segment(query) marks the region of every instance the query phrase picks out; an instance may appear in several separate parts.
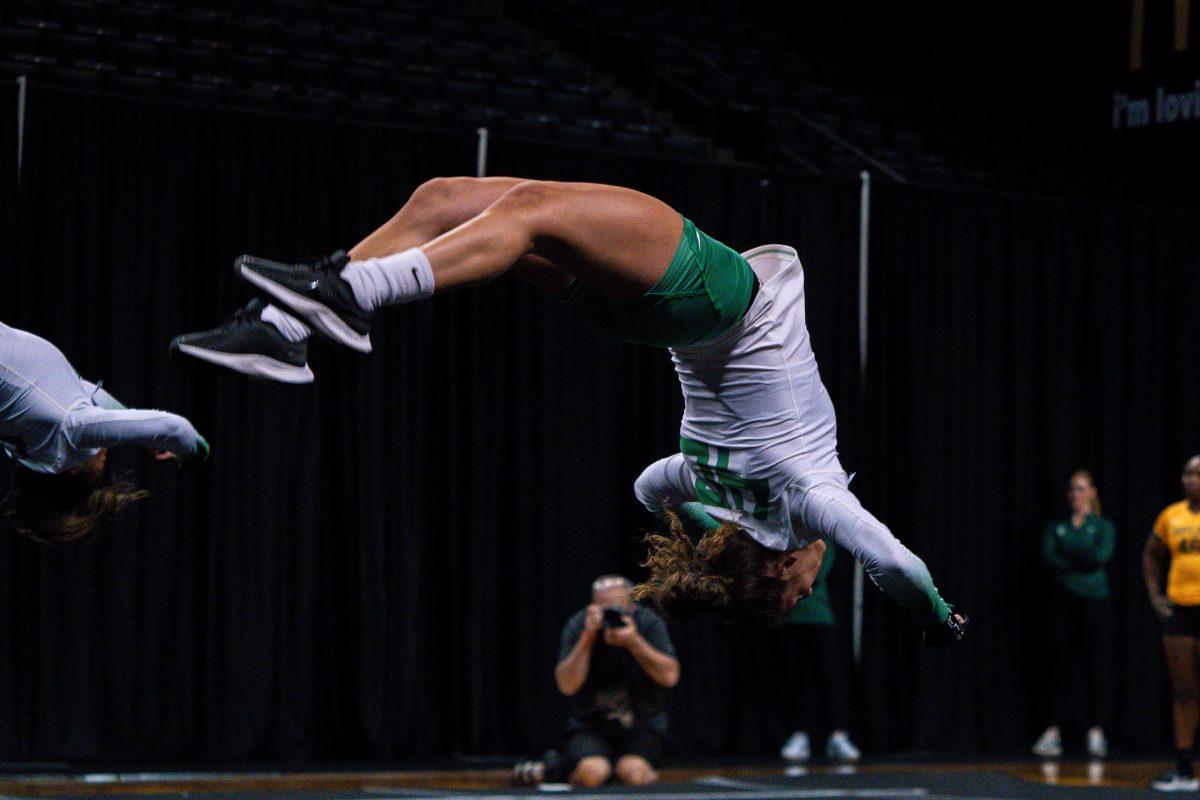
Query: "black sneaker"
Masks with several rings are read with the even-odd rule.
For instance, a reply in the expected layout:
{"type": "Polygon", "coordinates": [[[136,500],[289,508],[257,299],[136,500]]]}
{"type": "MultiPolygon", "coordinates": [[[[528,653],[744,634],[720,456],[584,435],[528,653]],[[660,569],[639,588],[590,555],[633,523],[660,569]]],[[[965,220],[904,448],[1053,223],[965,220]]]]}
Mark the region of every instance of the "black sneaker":
{"type": "Polygon", "coordinates": [[[1151,788],[1160,791],[1195,791],[1200,790],[1200,781],[1193,774],[1183,774],[1177,765],[1151,782],[1151,788]]]}
{"type": "Polygon", "coordinates": [[[315,377],[306,362],[307,342],[294,343],[289,341],[271,324],[260,319],[264,303],[256,297],[242,308],[238,309],[230,319],[214,329],[180,335],[173,338],[170,345],[171,356],[186,355],[248,375],[285,383],[304,384],[313,382],[315,377]]]}
{"type": "Polygon", "coordinates": [[[237,258],[234,263],[237,274],[335,342],[363,353],[371,352],[369,333],[374,314],[359,307],[349,284],[339,275],[350,258],[343,250],[337,252],[312,264],[284,264],[246,255],[237,258]]]}

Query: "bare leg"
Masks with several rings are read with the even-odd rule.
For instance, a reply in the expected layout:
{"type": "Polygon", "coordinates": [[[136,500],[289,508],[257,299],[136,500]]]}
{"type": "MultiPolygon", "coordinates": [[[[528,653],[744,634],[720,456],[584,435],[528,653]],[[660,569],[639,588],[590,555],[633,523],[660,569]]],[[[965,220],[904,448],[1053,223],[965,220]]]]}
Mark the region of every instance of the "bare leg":
{"type": "Polygon", "coordinates": [[[247,257],[236,264],[239,273],[327,336],[360,352],[370,352],[369,325],[360,315],[386,306],[420,300],[440,291],[487,282],[511,270],[553,291],[561,291],[573,276],[614,301],[641,297],[663,277],[676,250],[683,224],[679,214],[657,199],[629,189],[594,184],[521,181],[510,179],[445,179],[424,184],[394,218],[354,248],[339,275],[345,286],[296,270],[247,257]],[[432,234],[432,240],[413,246],[432,234]]]}
{"type": "Polygon", "coordinates": [[[529,255],[539,256],[615,300],[640,297],[662,277],[676,250],[682,227],[681,215],[659,200],[631,189],[594,184],[523,181],[513,186],[477,216],[421,246],[430,263],[438,291],[490,281],[507,271],[519,260],[529,255]]]}
{"type": "MultiPolygon", "coordinates": [[[[349,255],[354,260],[385,256],[421,245],[477,216],[524,179],[508,177],[477,178],[463,177],[434,178],[422,184],[394,216],[351,249],[349,255]]],[[[513,274],[555,294],[563,290],[571,277],[544,258],[531,254],[515,262],[513,274]]]]}
{"type": "Polygon", "coordinates": [[[621,757],[616,764],[615,771],[620,781],[625,785],[640,786],[649,784],[658,780],[659,775],[652,765],[641,756],[629,754],[621,757]]]}
{"type": "Polygon", "coordinates": [[[603,785],[611,775],[612,767],[608,760],[602,756],[589,756],[580,760],[569,778],[571,785],[581,786],[590,788],[603,785]]]}
{"type": "Polygon", "coordinates": [[[1173,691],[1173,710],[1175,742],[1176,749],[1190,751],[1194,743],[1197,724],[1200,720],[1200,661],[1197,650],[1197,640],[1186,636],[1163,636],[1167,664],[1173,691]]]}
{"type": "Polygon", "coordinates": [[[419,246],[456,227],[481,213],[510,189],[522,182],[522,179],[504,177],[486,178],[451,177],[433,179],[420,185],[396,214],[348,252],[353,260],[381,257],[419,246]]]}

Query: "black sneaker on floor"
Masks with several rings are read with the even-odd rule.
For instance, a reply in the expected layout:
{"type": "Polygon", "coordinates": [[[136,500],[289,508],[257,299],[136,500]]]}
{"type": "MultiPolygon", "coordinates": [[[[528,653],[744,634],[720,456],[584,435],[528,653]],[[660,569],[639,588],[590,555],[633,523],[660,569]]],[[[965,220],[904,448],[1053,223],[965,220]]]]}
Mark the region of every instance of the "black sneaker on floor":
{"type": "Polygon", "coordinates": [[[289,341],[271,324],[260,319],[265,304],[256,298],[240,309],[227,321],[214,329],[180,335],[173,338],[170,344],[172,358],[182,354],[237,371],[247,375],[290,384],[304,384],[314,382],[315,376],[306,362],[307,342],[294,343],[289,341]]]}
{"type": "Polygon", "coordinates": [[[246,255],[237,258],[234,263],[237,274],[294,314],[334,341],[362,353],[372,352],[369,331],[374,315],[359,308],[350,286],[339,274],[350,258],[343,250],[311,264],[284,264],[246,255]]]}
{"type": "Polygon", "coordinates": [[[1154,790],[1171,792],[1182,791],[1195,791],[1200,790],[1200,781],[1193,774],[1183,774],[1177,766],[1152,781],[1151,786],[1154,790]]]}

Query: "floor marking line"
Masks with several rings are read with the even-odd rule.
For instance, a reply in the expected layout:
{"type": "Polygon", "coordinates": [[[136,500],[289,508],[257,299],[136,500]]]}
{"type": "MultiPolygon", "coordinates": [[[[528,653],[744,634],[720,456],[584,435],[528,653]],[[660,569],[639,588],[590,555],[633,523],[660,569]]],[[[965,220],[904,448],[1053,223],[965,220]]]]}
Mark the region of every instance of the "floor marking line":
{"type": "MultiPolygon", "coordinates": [[[[930,794],[927,789],[917,787],[854,789],[829,788],[825,789],[789,789],[780,786],[756,785],[748,783],[738,786],[719,785],[714,788],[727,788],[737,792],[731,796],[718,792],[710,791],[639,793],[629,796],[641,800],[813,800],[845,798],[906,798],[919,797],[925,800],[1019,800],[1015,798],[985,797],[961,795],[930,794]]],[[[461,794],[453,795],[473,800],[526,800],[530,797],[544,796],[540,794],[461,794]]],[[[390,792],[399,800],[427,797],[444,797],[448,794],[421,795],[407,793],[404,789],[390,790],[381,788],[367,790],[373,792],[378,791],[380,796],[390,792]]],[[[569,796],[573,800],[611,800],[616,796],[611,793],[572,792],[569,796]]]]}
{"type": "Polygon", "coordinates": [[[709,776],[703,776],[694,780],[697,784],[733,789],[738,789],[754,791],[760,791],[765,788],[770,789],[782,788],[774,785],[758,783],[753,781],[742,780],[718,775],[713,775],[709,776]]]}
{"type": "MultiPolygon", "coordinates": [[[[789,790],[787,786],[768,781],[755,781],[730,778],[718,775],[698,777],[695,782],[703,785],[757,792],[765,790],[774,791],[789,790]]],[[[886,792],[885,796],[906,797],[925,797],[929,795],[929,789],[921,787],[881,790],[877,789],[845,790],[838,790],[846,792],[854,793],[846,796],[863,797],[876,797],[880,791],[886,792]]],[[[793,789],[789,791],[833,791],[831,790],[816,790],[793,789]]]]}
{"type": "Polygon", "coordinates": [[[68,780],[80,781],[87,784],[102,783],[164,783],[172,781],[192,781],[260,779],[282,778],[283,772],[216,772],[194,771],[192,772],[103,772],[78,774],[73,776],[64,776],[51,774],[30,776],[34,780],[45,782],[68,780]]]}

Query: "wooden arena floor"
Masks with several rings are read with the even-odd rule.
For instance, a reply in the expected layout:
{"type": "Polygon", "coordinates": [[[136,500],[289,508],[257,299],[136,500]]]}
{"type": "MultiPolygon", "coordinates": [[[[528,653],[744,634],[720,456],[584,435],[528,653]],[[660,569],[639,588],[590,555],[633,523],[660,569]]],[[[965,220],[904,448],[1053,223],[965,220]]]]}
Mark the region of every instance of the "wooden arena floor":
{"type": "MultiPolygon", "coordinates": [[[[598,789],[561,792],[577,798],[637,797],[646,800],[787,800],[791,798],[844,798],[950,800],[985,798],[992,800],[1040,800],[1044,798],[1132,798],[1158,795],[1147,790],[1149,780],[1168,767],[1168,763],[1143,761],[931,763],[902,762],[867,764],[856,768],[824,766],[788,769],[781,766],[716,766],[666,769],[661,783],[635,791],[613,786],[598,789]]],[[[206,800],[291,797],[325,800],[471,797],[490,800],[546,795],[550,792],[511,786],[507,769],[435,771],[217,772],[24,773],[0,775],[0,799],[46,797],[202,798],[206,800]]]]}

